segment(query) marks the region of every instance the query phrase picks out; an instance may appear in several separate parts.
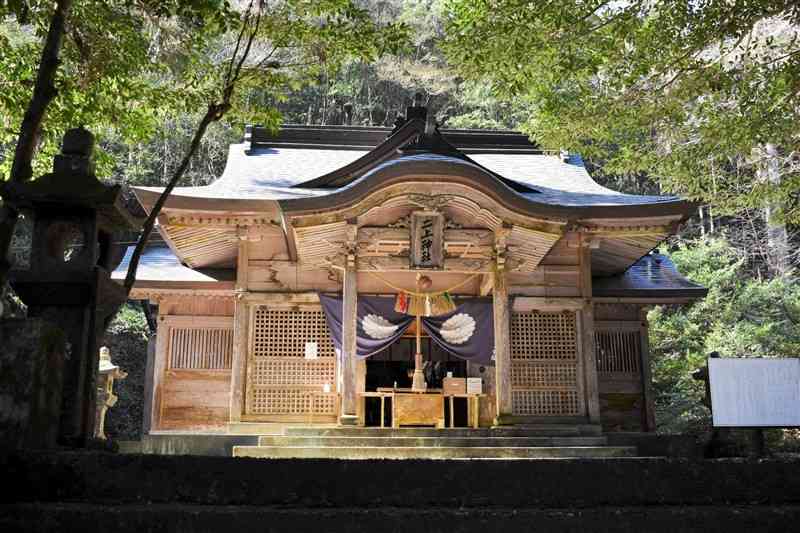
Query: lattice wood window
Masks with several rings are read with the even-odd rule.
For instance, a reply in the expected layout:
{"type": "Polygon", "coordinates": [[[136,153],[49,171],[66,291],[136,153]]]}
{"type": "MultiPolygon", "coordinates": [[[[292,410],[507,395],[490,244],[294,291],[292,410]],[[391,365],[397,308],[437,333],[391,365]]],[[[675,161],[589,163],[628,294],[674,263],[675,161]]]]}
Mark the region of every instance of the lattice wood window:
{"type": "Polygon", "coordinates": [[[641,332],[637,329],[604,329],[595,331],[595,341],[598,372],[603,374],[639,376],[641,372],[641,332]]]}
{"type": "Polygon", "coordinates": [[[534,416],[570,416],[580,414],[578,390],[576,312],[549,313],[532,311],[511,314],[511,364],[512,410],[514,414],[534,416]]]}
{"type": "Polygon", "coordinates": [[[577,350],[576,317],[574,312],[552,313],[535,312],[529,312],[512,314],[511,358],[519,360],[552,360],[556,359],[567,360],[574,360],[577,356],[577,350]]]}
{"type": "Polygon", "coordinates": [[[311,414],[332,415],[336,413],[337,395],[335,391],[336,377],[336,362],[334,348],[323,311],[319,309],[272,309],[266,306],[256,306],[253,311],[247,394],[247,415],[304,415],[311,414]],[[309,341],[317,344],[317,359],[305,359],[306,345],[309,341]],[[326,384],[330,387],[330,392],[323,391],[326,384]]]}
{"type": "Polygon", "coordinates": [[[255,307],[252,352],[254,357],[304,357],[306,342],[315,341],[318,345],[318,357],[334,357],[334,348],[330,338],[327,323],[323,312],[311,310],[269,309],[264,306],[255,307]]]}
{"type": "Polygon", "coordinates": [[[233,345],[233,329],[220,327],[169,327],[169,369],[215,370],[231,370],[233,345]]]}

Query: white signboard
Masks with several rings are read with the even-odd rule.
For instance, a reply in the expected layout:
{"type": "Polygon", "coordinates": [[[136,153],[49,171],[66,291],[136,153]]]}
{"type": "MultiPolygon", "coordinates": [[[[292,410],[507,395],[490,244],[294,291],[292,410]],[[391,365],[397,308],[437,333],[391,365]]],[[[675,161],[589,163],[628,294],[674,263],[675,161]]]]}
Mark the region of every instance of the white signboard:
{"type": "Polygon", "coordinates": [[[724,358],[710,358],[709,363],[709,375],[713,416],[713,425],[717,427],[800,427],[800,358],[777,359],[757,358],[746,359],[724,358]]]}
{"type": "Polygon", "coordinates": [[[305,354],[304,352],[305,359],[318,359],[318,346],[317,342],[306,342],[305,345],[305,354]]]}

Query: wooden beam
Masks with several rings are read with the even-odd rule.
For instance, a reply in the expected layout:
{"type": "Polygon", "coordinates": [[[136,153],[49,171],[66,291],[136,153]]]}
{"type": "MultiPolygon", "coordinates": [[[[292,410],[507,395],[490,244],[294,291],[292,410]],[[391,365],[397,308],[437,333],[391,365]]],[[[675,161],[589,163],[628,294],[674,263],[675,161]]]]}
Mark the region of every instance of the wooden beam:
{"type": "Polygon", "coordinates": [[[513,304],[513,312],[529,312],[534,310],[549,311],[580,310],[584,308],[585,303],[583,299],[567,297],[561,298],[540,297],[532,296],[515,296],[513,304]]]}
{"type": "Polygon", "coordinates": [[[246,302],[256,304],[268,304],[274,306],[286,305],[287,306],[295,306],[304,304],[315,305],[319,310],[319,295],[315,292],[300,292],[296,293],[246,293],[242,295],[242,299],[246,302]]]}
{"type": "MultiPolygon", "coordinates": [[[[358,271],[363,272],[403,272],[418,271],[411,267],[408,257],[358,257],[358,271]]],[[[492,270],[492,259],[485,259],[445,258],[444,263],[444,268],[440,270],[432,270],[432,272],[462,273],[466,274],[481,273],[490,273],[492,270]]]]}

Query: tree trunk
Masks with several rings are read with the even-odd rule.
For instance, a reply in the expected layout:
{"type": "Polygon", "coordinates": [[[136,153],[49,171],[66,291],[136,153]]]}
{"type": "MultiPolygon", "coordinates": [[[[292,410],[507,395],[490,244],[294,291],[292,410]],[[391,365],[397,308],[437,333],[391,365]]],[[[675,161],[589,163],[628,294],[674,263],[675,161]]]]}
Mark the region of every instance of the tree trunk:
{"type": "MultiPolygon", "coordinates": [[[[768,201],[764,208],[764,215],[767,231],[767,250],[769,267],[773,274],[779,276],[784,274],[789,270],[788,251],[788,238],[785,224],[780,219],[782,206],[775,202],[768,201]]],[[[780,187],[781,177],[779,155],[777,148],[773,143],[767,143],[764,147],[763,152],[765,159],[759,172],[763,180],[767,181],[771,187],[780,187]]]]}
{"type": "MultiPolygon", "coordinates": [[[[10,182],[23,182],[32,179],[32,162],[38,141],[42,122],[48,107],[57,94],[55,86],[55,78],[60,61],[60,52],[65,31],[66,20],[72,5],[72,0],[57,0],[41,55],[37,77],[32,96],[22,121],[9,177],[10,182]]],[[[5,204],[0,212],[0,285],[4,284],[9,268],[8,255],[13,233],[19,214],[16,210],[5,204]]]]}

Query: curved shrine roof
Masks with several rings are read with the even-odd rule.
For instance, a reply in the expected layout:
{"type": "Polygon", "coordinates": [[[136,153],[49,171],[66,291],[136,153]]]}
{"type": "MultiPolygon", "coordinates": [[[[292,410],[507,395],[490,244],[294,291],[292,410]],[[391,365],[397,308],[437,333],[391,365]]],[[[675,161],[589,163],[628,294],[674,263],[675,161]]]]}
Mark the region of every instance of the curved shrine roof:
{"type": "MultiPolygon", "coordinates": [[[[172,197],[237,200],[290,200],[329,195],[353,184],[335,188],[305,188],[302,184],[352,163],[370,152],[361,150],[341,150],[326,148],[249,147],[247,143],[230,145],[227,164],[222,176],[210,185],[195,187],[175,187],[172,197]]],[[[354,181],[361,181],[382,170],[412,161],[437,161],[480,168],[534,190],[516,193],[530,200],[555,206],[568,207],[643,205],[682,202],[677,196],[648,196],[625,194],[603,187],[592,179],[579,155],[570,155],[566,161],[558,155],[546,153],[483,153],[469,154],[467,159],[432,153],[407,155],[398,155],[373,167],[354,181]]],[[[162,187],[138,187],[137,191],[162,192],[162,187]]]]}

